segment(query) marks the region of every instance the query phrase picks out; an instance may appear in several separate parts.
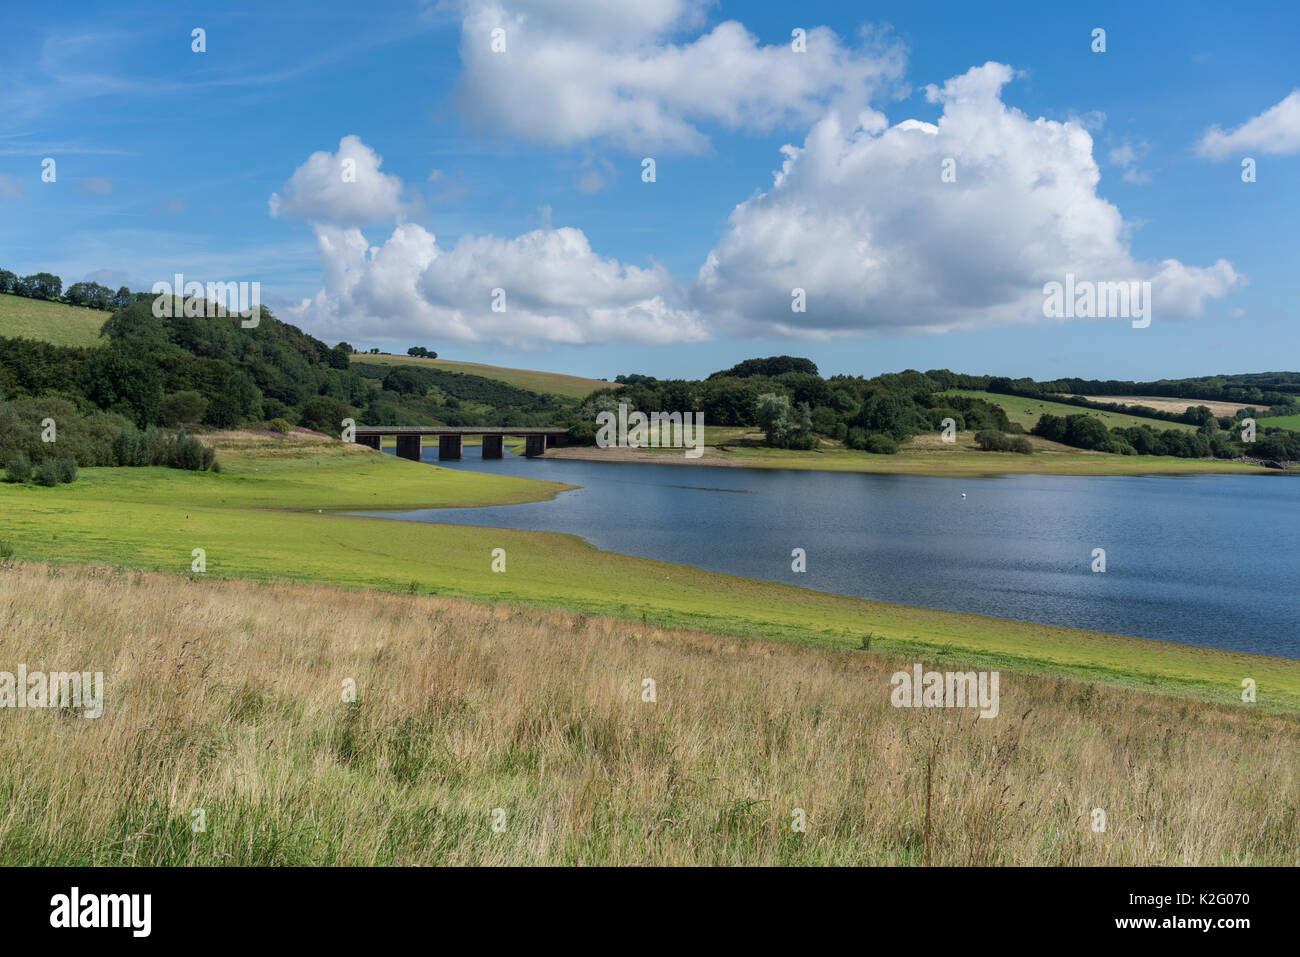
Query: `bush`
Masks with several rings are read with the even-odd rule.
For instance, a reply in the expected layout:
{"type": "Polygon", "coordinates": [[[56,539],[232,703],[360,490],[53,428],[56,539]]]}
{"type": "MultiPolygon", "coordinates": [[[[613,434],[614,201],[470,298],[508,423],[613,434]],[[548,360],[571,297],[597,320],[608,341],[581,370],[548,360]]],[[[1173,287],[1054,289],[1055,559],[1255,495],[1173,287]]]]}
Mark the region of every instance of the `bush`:
{"type": "Polygon", "coordinates": [[[138,467],[151,465],[150,449],[145,435],[132,424],[127,424],[113,441],[112,446],[115,463],[121,467],[138,467]]]}
{"type": "Polygon", "coordinates": [[[337,436],[343,427],[342,420],[352,416],[352,410],[347,404],[328,396],[315,396],[304,404],[298,423],[303,427],[327,434],[337,436]]]}
{"type": "Polygon", "coordinates": [[[8,541],[0,541],[0,561],[7,561],[13,557],[15,553],[14,547],[8,541]]]}
{"type": "Polygon", "coordinates": [[[976,433],[975,438],[976,443],[982,450],[1012,452],[1022,454],[1030,454],[1033,450],[1031,443],[1024,436],[1010,436],[995,430],[981,430],[976,433]]]}
{"type": "Polygon", "coordinates": [[[186,434],[182,431],[175,438],[169,451],[167,464],[174,468],[197,471],[209,469],[214,464],[215,456],[213,449],[201,443],[193,437],[186,434]]]}
{"type": "Polygon", "coordinates": [[[287,434],[292,430],[289,422],[282,418],[276,418],[268,421],[268,428],[272,431],[283,434],[287,434]]]}
{"type": "Polygon", "coordinates": [[[6,481],[12,483],[24,483],[32,476],[32,465],[25,455],[19,453],[11,458],[6,469],[6,481]]]}
{"type": "Polygon", "coordinates": [[[784,447],[788,449],[797,450],[810,450],[815,449],[819,446],[820,442],[814,434],[807,432],[796,432],[787,437],[785,441],[784,447]]]}
{"type": "Polygon", "coordinates": [[[60,483],[69,484],[77,480],[78,474],[78,467],[75,459],[64,457],[66,458],[57,458],[52,460],[55,470],[57,478],[60,483]]]}
{"type": "Polygon", "coordinates": [[[35,473],[35,480],[40,486],[51,487],[59,484],[61,471],[55,459],[47,459],[38,466],[35,473]]]}
{"type": "Polygon", "coordinates": [[[874,454],[892,455],[898,453],[898,444],[890,435],[883,433],[873,433],[866,436],[864,447],[867,452],[874,454]]]}

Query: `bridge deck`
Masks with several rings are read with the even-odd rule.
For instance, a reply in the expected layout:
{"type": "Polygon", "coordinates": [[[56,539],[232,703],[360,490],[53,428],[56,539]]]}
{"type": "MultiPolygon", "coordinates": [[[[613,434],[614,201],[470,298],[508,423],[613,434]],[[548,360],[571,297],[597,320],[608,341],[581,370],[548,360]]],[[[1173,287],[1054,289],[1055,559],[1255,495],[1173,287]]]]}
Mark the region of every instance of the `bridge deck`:
{"type": "Polygon", "coordinates": [[[449,435],[458,436],[522,436],[535,435],[558,436],[567,435],[568,429],[555,427],[453,427],[415,426],[374,426],[356,425],[354,431],[356,436],[371,436],[410,435],[433,436],[449,435]]]}

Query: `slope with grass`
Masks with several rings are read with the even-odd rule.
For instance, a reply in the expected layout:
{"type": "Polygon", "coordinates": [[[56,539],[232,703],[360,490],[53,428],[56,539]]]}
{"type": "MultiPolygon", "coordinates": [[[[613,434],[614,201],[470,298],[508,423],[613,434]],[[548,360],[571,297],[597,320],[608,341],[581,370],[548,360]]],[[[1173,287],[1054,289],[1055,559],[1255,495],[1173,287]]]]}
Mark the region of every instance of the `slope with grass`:
{"type": "Polygon", "coordinates": [[[8,293],[0,293],[0,338],[25,338],[39,340],[62,346],[92,347],[100,344],[99,330],[111,313],[57,302],[29,298],[8,293]]]}
{"type": "Polygon", "coordinates": [[[337,442],[243,437],[219,445],[222,474],[156,469],[84,469],[79,483],[51,489],[0,485],[0,535],[23,561],[94,562],[180,573],[190,570],[194,548],[204,548],[208,577],[283,579],[569,609],[657,623],[790,640],[828,648],[854,647],[869,633],[874,647],[889,653],[951,656],[1024,673],[1048,673],[1237,703],[1243,676],[1257,679],[1261,709],[1300,709],[1300,662],[849,598],[600,551],[576,536],[331,515],[317,510],[399,509],[537,500],[565,489],[559,484],[435,468],[337,442]],[[507,555],[507,573],[493,572],[493,552],[500,547],[507,555]]]}
{"type": "Polygon", "coordinates": [[[969,710],[891,708],[890,675],[914,661],[876,651],[819,649],[630,623],[626,620],[324,587],[0,564],[0,658],[42,669],[82,668],[103,672],[103,714],[89,721],[68,710],[10,712],[0,722],[0,865],[921,865],[1293,865],[1297,864],[1300,720],[1234,707],[1190,707],[1177,699],[1044,677],[1001,674],[999,716],[985,721],[969,710]],[[1094,807],[1108,815],[1104,834],[1091,830],[1094,807]],[[791,829],[796,807],[806,814],[806,831],[791,829]],[[655,701],[642,700],[646,677],[656,681],[655,701]],[[206,827],[191,828],[199,808],[206,827]]]}
{"type": "Polygon", "coordinates": [[[462,361],[381,354],[356,353],[350,357],[353,362],[393,365],[411,365],[465,373],[498,380],[522,389],[542,394],[550,394],[580,399],[601,388],[617,388],[615,384],[605,381],[557,373],[509,368],[462,361]]]}
{"type": "Polygon", "coordinates": [[[1243,402],[1136,395],[1081,395],[1091,401],[1115,405],[1139,405],[1164,412],[1183,413],[1196,406],[1208,407],[1215,416],[1233,416],[1242,409],[1252,407],[1258,410],[1266,411],[1269,406],[1243,402]]]}
{"type": "Polygon", "coordinates": [[[1261,428],[1268,427],[1273,427],[1285,429],[1293,431],[1300,431],[1300,414],[1295,415],[1266,417],[1257,419],[1257,426],[1261,428]]]}
{"type": "Polygon", "coordinates": [[[1194,431],[1196,427],[1192,425],[1113,412],[1107,412],[1046,400],[972,390],[953,390],[944,394],[959,395],[982,399],[1002,407],[1012,421],[1019,423],[1029,432],[1043,414],[1062,416],[1085,414],[1093,416],[1103,421],[1107,428],[1148,426],[1158,431],[1173,429],[1194,431]]]}

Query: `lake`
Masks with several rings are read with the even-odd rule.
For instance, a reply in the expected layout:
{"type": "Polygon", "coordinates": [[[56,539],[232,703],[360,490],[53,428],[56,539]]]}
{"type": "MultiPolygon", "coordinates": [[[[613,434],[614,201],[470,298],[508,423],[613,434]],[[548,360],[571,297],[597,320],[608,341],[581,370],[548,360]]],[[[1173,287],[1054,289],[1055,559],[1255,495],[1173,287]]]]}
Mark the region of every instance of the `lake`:
{"type": "Polygon", "coordinates": [[[870,599],[1299,659],[1300,481],[1288,476],[1087,477],[1033,475],[956,478],[528,459],[512,455],[484,462],[472,447],[461,462],[437,463],[435,446],[425,450],[425,461],[464,470],[514,474],[582,486],[551,501],[497,507],[362,513],[398,519],[572,533],[605,550],[870,599]],[[806,573],[791,571],[795,547],[806,551],[806,573]],[[1106,572],[1092,571],[1095,548],[1105,549],[1106,572]]]}

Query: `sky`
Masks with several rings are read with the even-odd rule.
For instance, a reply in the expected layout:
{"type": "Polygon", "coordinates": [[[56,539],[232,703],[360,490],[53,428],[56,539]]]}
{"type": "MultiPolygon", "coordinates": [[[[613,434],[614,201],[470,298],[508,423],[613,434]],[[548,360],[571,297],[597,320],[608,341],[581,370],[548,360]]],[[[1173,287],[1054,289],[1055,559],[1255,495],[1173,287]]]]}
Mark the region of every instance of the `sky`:
{"type": "Polygon", "coordinates": [[[935,369],[1014,376],[1152,379],[1297,368],[1300,246],[1300,7],[1293,3],[1007,3],[648,0],[458,0],[383,3],[113,3],[11,4],[0,46],[0,268],[147,290],[179,273],[197,282],[258,282],[272,312],[329,342],[399,352],[418,344],[449,358],[607,378],[634,372],[666,378],[703,376],[754,355],[810,356],[825,375],[935,369]],[[1150,322],[1051,315],[1044,289],[1069,277],[1083,283],[1148,283],[1150,322]]]}

